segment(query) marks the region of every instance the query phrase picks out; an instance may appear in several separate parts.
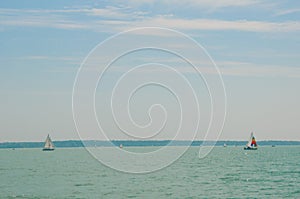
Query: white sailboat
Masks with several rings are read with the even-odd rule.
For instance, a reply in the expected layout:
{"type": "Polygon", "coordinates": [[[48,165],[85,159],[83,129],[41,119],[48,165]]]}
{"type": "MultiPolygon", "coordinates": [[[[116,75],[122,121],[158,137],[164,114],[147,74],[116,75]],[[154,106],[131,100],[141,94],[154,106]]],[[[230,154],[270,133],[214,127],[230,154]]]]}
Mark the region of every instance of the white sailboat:
{"type": "Polygon", "coordinates": [[[55,147],[48,133],[48,136],[47,136],[43,150],[44,151],[52,151],[56,148],[55,147]]]}
{"type": "Polygon", "coordinates": [[[257,150],[257,144],[255,138],[253,134],[253,132],[251,132],[251,135],[247,144],[245,148],[244,146],[244,150],[257,150]]]}

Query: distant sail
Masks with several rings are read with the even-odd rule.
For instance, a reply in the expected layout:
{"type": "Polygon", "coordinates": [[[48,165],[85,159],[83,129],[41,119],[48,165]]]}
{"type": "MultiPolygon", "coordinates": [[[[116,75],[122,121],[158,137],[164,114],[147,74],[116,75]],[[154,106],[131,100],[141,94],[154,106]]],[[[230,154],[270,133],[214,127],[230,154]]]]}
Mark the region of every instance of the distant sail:
{"type": "Polygon", "coordinates": [[[54,149],[55,148],[53,143],[48,133],[48,136],[47,136],[43,150],[44,151],[53,151],[54,149]]]}
{"type": "Polygon", "coordinates": [[[247,147],[251,147],[252,138],[253,136],[253,132],[251,132],[251,134],[247,144],[247,147]]]}
{"type": "Polygon", "coordinates": [[[246,147],[243,148],[246,150],[257,150],[257,144],[253,133],[252,131],[248,142],[246,146],[246,147]]]}

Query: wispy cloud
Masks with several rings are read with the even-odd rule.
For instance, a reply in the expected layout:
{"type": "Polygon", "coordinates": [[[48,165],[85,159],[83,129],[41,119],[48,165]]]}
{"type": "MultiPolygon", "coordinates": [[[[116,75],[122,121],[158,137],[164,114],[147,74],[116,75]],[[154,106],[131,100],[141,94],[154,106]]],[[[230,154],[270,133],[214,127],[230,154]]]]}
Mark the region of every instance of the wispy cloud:
{"type": "Polygon", "coordinates": [[[279,16],[291,14],[300,12],[300,8],[292,8],[294,9],[281,10],[276,13],[275,12],[275,16],[279,16]]]}
{"type": "Polygon", "coordinates": [[[171,0],[173,1],[167,0],[130,0],[126,2],[128,3],[126,4],[133,5],[152,5],[157,4],[168,5],[168,6],[172,5],[179,6],[183,6],[187,7],[187,6],[208,7],[212,8],[225,7],[240,7],[258,4],[262,3],[262,1],[258,0],[245,0],[241,1],[231,0],[213,0],[215,1],[207,0],[184,0],[186,1],[178,0],[171,0]]]}
{"type": "Polygon", "coordinates": [[[124,24],[133,19],[139,19],[143,12],[136,12],[130,13],[125,9],[118,8],[112,7],[100,8],[102,9],[94,8],[72,9],[59,9],[55,10],[35,9],[0,9],[0,14],[1,18],[0,25],[2,25],[2,29],[7,26],[14,27],[41,27],[61,29],[81,29],[85,30],[88,29],[96,31],[105,31],[110,32],[115,26],[119,26],[124,24]]]}
{"type": "Polygon", "coordinates": [[[24,56],[18,57],[18,59],[27,60],[51,60],[68,61],[77,61],[81,60],[77,57],[61,56],[54,56],[38,55],[31,55],[29,56],[24,56]]]}
{"type": "Polygon", "coordinates": [[[2,18],[1,22],[0,20],[0,25],[5,26],[11,26],[20,27],[18,26],[25,27],[45,27],[49,28],[66,29],[87,29],[87,26],[83,23],[79,23],[75,21],[61,18],[62,17],[46,16],[11,16],[13,17],[8,17],[2,18]]]}
{"type": "Polygon", "coordinates": [[[4,17],[28,16],[32,16],[40,17],[38,16],[53,17],[53,16],[60,17],[71,17],[75,14],[78,16],[82,15],[85,16],[94,16],[101,17],[105,19],[124,19],[129,20],[133,18],[138,18],[143,16],[148,13],[140,11],[134,11],[128,7],[122,7],[106,6],[108,7],[100,8],[80,8],[76,9],[72,8],[66,9],[15,9],[1,9],[0,7],[0,15],[4,17]]]}
{"type": "Polygon", "coordinates": [[[244,62],[229,61],[226,61],[222,62],[217,62],[218,65],[222,74],[224,75],[237,76],[246,76],[267,77],[283,77],[296,78],[300,78],[300,67],[279,66],[277,65],[262,65],[254,63],[244,62]]]}
{"type": "MultiPolygon", "coordinates": [[[[251,77],[273,77],[296,78],[300,78],[300,67],[295,67],[276,65],[268,65],[248,62],[228,61],[216,61],[218,71],[210,62],[202,62],[192,61],[197,69],[189,65],[184,64],[180,64],[177,59],[165,59],[161,58],[159,62],[154,62],[150,59],[148,63],[152,63],[141,69],[130,72],[139,76],[142,75],[166,75],[175,74],[164,66],[171,67],[179,73],[188,75],[192,75],[197,74],[200,72],[203,74],[215,75],[219,75],[218,69],[222,76],[228,76],[251,77]],[[153,65],[154,67],[150,67],[153,65]]],[[[128,64],[123,64],[125,65],[112,66],[108,68],[107,73],[125,73],[132,69],[132,65],[128,64]]],[[[90,67],[85,69],[86,72],[91,72],[100,71],[97,65],[94,67],[90,67]]],[[[146,59],[140,58],[144,60],[146,59]]]]}
{"type": "Polygon", "coordinates": [[[287,32],[300,31],[300,21],[275,22],[240,20],[234,20],[202,19],[185,19],[166,16],[155,16],[151,17],[147,16],[143,16],[143,14],[131,13],[133,14],[125,13],[123,9],[110,8],[108,9],[95,9],[63,10],[45,10],[47,11],[39,10],[12,10],[0,9],[0,13],[2,16],[2,20],[0,21],[0,25],[5,26],[16,26],[39,27],[44,27],[62,29],[89,29],[93,31],[102,31],[111,32],[125,30],[130,28],[146,26],[156,26],[176,29],[181,30],[229,30],[255,32],[287,32]],[[59,15],[56,13],[73,13],[75,12],[82,13],[89,16],[91,15],[96,16],[103,16],[99,18],[87,18],[85,21],[76,19],[71,15],[59,15]],[[128,20],[129,14],[132,20],[128,20]],[[109,20],[109,16],[113,18],[109,20]]]}
{"type": "Polygon", "coordinates": [[[238,31],[261,32],[283,32],[300,31],[300,22],[296,21],[278,22],[253,21],[244,20],[230,21],[226,20],[204,19],[195,19],[191,20],[185,19],[167,18],[161,17],[158,17],[150,19],[134,24],[140,25],[147,24],[151,26],[158,26],[178,29],[183,30],[234,30],[238,31]]]}

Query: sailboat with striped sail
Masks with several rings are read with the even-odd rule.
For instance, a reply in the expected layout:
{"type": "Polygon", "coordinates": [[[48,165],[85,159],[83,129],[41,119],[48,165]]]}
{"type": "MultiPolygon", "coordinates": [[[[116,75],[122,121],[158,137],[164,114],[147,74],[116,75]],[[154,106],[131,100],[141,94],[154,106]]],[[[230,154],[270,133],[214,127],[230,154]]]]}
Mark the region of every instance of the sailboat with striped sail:
{"type": "Polygon", "coordinates": [[[254,135],[252,131],[251,134],[251,135],[247,144],[244,148],[244,150],[257,150],[257,146],[258,148],[254,135]]]}
{"type": "Polygon", "coordinates": [[[43,150],[44,151],[52,151],[56,148],[55,147],[48,133],[48,136],[47,136],[43,150]]]}

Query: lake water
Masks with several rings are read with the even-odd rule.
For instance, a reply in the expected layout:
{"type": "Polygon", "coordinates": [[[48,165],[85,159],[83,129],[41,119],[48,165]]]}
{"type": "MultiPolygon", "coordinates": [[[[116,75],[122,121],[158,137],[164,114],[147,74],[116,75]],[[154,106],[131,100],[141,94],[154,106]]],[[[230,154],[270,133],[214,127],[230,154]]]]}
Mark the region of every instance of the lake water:
{"type": "MultiPolygon", "coordinates": [[[[0,198],[190,198],[300,198],[300,146],[282,147],[261,147],[256,151],[245,151],[240,147],[217,147],[204,159],[198,159],[199,147],[191,147],[184,156],[168,167],[153,173],[145,174],[129,174],[116,171],[103,165],[96,160],[83,148],[58,148],[53,152],[43,152],[39,149],[0,149],[0,198]]],[[[129,150],[137,151],[150,150],[140,147],[133,147],[129,150]]]]}

